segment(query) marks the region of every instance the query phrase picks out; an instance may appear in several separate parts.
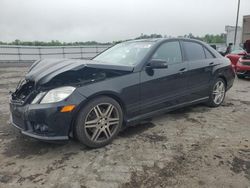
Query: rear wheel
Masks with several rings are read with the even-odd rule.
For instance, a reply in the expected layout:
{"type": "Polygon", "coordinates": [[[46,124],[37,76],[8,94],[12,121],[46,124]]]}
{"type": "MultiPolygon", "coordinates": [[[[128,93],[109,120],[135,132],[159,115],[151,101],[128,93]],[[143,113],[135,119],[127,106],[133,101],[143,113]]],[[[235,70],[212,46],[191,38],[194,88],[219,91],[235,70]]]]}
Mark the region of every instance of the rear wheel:
{"type": "Polygon", "coordinates": [[[219,79],[215,79],[217,80],[215,81],[213,86],[209,97],[209,101],[207,103],[208,106],[213,107],[217,107],[221,105],[224,100],[226,91],[226,85],[224,80],[220,78],[217,78],[219,79]]]}
{"type": "Polygon", "coordinates": [[[119,104],[113,99],[109,97],[101,97],[94,99],[87,104],[79,113],[75,127],[75,133],[79,141],[85,145],[94,148],[101,147],[108,144],[113,140],[120,130],[122,125],[123,119],[123,115],[122,110],[119,104]]]}

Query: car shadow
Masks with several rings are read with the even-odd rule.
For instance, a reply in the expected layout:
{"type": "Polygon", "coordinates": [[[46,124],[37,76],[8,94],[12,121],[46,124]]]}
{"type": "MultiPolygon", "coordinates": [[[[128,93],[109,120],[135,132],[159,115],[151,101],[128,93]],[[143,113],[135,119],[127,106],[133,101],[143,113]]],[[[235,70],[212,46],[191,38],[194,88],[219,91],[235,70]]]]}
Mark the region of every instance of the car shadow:
{"type": "Polygon", "coordinates": [[[156,126],[157,125],[153,124],[149,119],[149,121],[145,121],[141,123],[131,126],[126,127],[125,129],[120,132],[119,136],[122,137],[129,138],[133,136],[141,133],[147,130],[156,126]]]}
{"type": "MultiPolygon", "coordinates": [[[[70,152],[89,151],[93,149],[87,147],[78,142],[76,139],[70,139],[69,141],[57,142],[46,142],[33,139],[20,134],[18,131],[10,131],[15,135],[7,138],[11,141],[4,144],[5,148],[2,154],[8,157],[24,158],[28,158],[34,156],[40,156],[50,152],[59,151],[66,152],[70,152]]],[[[142,133],[156,126],[155,124],[151,122],[151,118],[147,120],[133,126],[129,126],[127,127],[119,133],[118,138],[120,137],[125,138],[129,138],[142,133]]],[[[164,116],[168,117],[177,118],[188,118],[188,114],[192,112],[209,111],[210,109],[201,104],[196,105],[183,108],[170,112],[163,114],[156,115],[154,118],[163,118],[164,116]]]]}
{"type": "Polygon", "coordinates": [[[10,141],[9,142],[5,144],[4,150],[2,154],[6,156],[7,157],[26,158],[29,158],[30,156],[39,155],[43,155],[58,148],[63,147],[64,144],[59,144],[44,142],[37,140],[24,136],[17,132],[18,133],[13,133],[15,137],[14,139],[10,139],[10,141]]]}

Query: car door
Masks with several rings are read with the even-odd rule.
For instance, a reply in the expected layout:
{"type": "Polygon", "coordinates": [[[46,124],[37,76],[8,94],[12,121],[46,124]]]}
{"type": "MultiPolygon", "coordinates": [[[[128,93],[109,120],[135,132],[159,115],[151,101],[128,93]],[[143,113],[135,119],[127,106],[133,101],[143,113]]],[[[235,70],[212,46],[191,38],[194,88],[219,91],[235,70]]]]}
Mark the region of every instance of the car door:
{"type": "Polygon", "coordinates": [[[212,78],[212,74],[213,66],[215,66],[214,56],[212,54],[206,47],[199,43],[194,41],[182,41],[182,45],[184,53],[184,58],[185,60],[188,64],[189,71],[187,75],[188,79],[188,89],[190,93],[189,98],[190,102],[191,101],[207,97],[209,92],[209,87],[210,81],[212,78]]]}
{"type": "Polygon", "coordinates": [[[167,107],[173,106],[180,103],[185,102],[187,93],[186,94],[187,82],[187,63],[183,61],[181,48],[178,39],[173,41],[169,41],[161,44],[157,49],[152,55],[148,62],[155,59],[165,60],[168,66],[167,68],[159,69],[153,69],[147,66],[145,66],[141,73],[141,87],[140,91],[141,101],[141,113],[147,113],[167,107]]]}

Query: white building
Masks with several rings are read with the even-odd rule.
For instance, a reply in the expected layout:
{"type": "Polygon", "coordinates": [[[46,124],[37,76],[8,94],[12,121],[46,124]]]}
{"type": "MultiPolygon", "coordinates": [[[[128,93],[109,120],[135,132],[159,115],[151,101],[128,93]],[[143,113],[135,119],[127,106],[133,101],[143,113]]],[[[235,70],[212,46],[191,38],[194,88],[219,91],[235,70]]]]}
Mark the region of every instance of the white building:
{"type": "Polygon", "coordinates": [[[243,17],[243,26],[242,39],[243,44],[246,40],[250,40],[250,15],[247,15],[243,17]]]}
{"type": "MultiPolygon", "coordinates": [[[[229,44],[230,43],[234,44],[235,30],[236,27],[234,26],[227,26],[229,25],[225,26],[226,36],[226,43],[228,47],[229,44]]],[[[242,28],[238,26],[237,30],[236,43],[236,44],[234,45],[239,46],[239,44],[240,44],[242,40],[241,41],[242,33],[242,28]]]]}

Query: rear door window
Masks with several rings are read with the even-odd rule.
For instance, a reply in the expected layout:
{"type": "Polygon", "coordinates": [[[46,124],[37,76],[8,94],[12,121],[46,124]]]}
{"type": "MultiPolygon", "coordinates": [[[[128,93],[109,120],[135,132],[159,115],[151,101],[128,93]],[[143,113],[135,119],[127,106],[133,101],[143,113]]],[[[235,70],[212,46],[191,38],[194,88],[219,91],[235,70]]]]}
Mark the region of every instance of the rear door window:
{"type": "Polygon", "coordinates": [[[188,61],[192,61],[205,59],[206,58],[204,50],[202,45],[199,44],[195,42],[190,42],[184,41],[183,43],[185,51],[185,54],[188,61]]]}
{"type": "Polygon", "coordinates": [[[214,57],[210,51],[208,51],[205,47],[204,49],[207,60],[208,59],[214,58],[214,57]]]}

